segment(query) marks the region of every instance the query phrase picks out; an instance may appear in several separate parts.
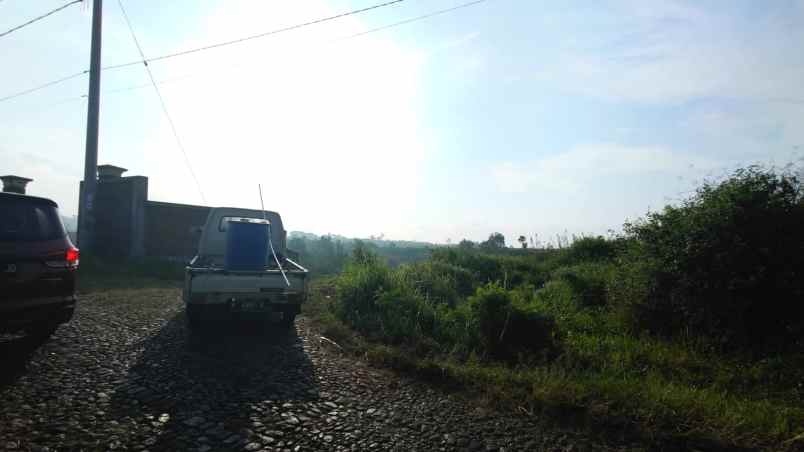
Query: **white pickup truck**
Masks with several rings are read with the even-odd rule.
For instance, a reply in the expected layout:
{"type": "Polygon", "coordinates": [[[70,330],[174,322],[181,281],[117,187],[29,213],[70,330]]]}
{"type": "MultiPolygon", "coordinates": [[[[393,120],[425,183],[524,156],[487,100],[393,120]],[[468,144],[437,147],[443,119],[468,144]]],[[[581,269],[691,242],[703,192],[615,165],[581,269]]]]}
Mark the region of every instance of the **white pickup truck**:
{"type": "Polygon", "coordinates": [[[186,268],[183,295],[189,327],[196,329],[205,323],[235,316],[255,316],[275,320],[285,327],[291,327],[306,296],[308,270],[288,258],[288,251],[286,247],[286,233],[280,216],[277,212],[231,208],[212,208],[201,233],[198,252],[186,268]],[[266,243],[271,247],[266,251],[265,265],[247,270],[227,268],[227,253],[231,253],[231,244],[227,244],[227,229],[232,222],[269,224],[266,243]]]}

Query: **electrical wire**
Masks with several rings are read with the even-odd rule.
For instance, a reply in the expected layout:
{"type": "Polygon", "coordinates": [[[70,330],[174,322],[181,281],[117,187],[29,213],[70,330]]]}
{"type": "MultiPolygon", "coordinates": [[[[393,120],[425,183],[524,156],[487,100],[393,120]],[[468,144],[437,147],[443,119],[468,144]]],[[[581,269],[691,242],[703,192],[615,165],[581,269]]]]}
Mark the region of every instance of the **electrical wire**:
{"type": "MultiPolygon", "coordinates": [[[[440,10],[385,25],[354,34],[334,39],[327,43],[337,43],[400,26],[430,18],[489,1],[487,0],[475,0],[473,1],[461,4],[448,8],[440,10]]],[[[139,84],[103,91],[103,93],[116,93],[145,88],[150,87],[150,84],[139,84]]],[[[158,85],[162,85],[184,79],[198,77],[197,75],[189,74],[158,81],[158,85]]],[[[127,63],[109,67],[109,69],[123,67],[142,63],[142,60],[137,62],[127,63]]],[[[247,65],[230,65],[229,68],[242,67],[247,67],[247,65]]],[[[209,76],[209,72],[204,72],[202,76],[209,76]]],[[[150,58],[149,62],[155,60],[150,58]]]]}
{"type": "MultiPolygon", "coordinates": [[[[322,18],[253,35],[200,47],[194,48],[154,57],[147,60],[149,62],[154,62],[218,48],[240,43],[255,39],[261,38],[310,26],[373,10],[403,2],[404,0],[393,0],[384,3],[376,4],[371,6],[342,13],[335,15],[322,18]]],[[[133,61],[104,67],[103,70],[123,68],[141,63],[141,61],[133,61]]]]}
{"type": "Polygon", "coordinates": [[[121,10],[128,28],[139,53],[152,85],[159,99],[163,111],[167,119],[177,144],[182,153],[187,167],[195,183],[203,203],[206,204],[206,200],[201,186],[190,161],[189,156],[179,135],[174,122],[167,108],[166,104],[154,78],[142,49],[137,38],[121,0],[117,0],[118,4],[121,10]]]}
{"type": "MultiPolygon", "coordinates": [[[[405,0],[397,0],[349,12],[276,30],[231,41],[211,45],[160,56],[151,59],[126,62],[102,67],[102,70],[111,70],[128,67],[154,61],[158,61],[228,45],[275,34],[326,21],[400,2],[405,0]]],[[[354,34],[336,39],[332,42],[343,41],[378,32],[403,25],[423,20],[464,8],[471,7],[489,0],[475,0],[448,8],[435,11],[354,34]]],[[[0,103],[57,84],[64,82],[72,78],[88,73],[88,69],[85,71],[43,84],[39,86],[9,95],[0,99],[0,103]]],[[[151,85],[137,85],[104,92],[119,92],[142,88],[151,85]]]]}
{"type": "Polygon", "coordinates": [[[88,69],[68,76],[55,80],[45,83],[41,85],[0,98],[0,102],[7,101],[24,95],[29,94],[54,85],[59,84],[88,73],[88,69]]]}
{"type": "Polygon", "coordinates": [[[237,39],[173,53],[160,56],[151,59],[148,61],[158,61],[217,48],[240,43],[251,40],[269,36],[333,20],[389,6],[403,2],[404,0],[394,0],[383,3],[377,4],[367,7],[350,11],[327,17],[266,32],[237,39]]]}
{"type": "MultiPolygon", "coordinates": [[[[391,5],[405,1],[406,0],[394,0],[387,2],[378,4],[364,8],[350,11],[335,15],[262,33],[233,40],[181,51],[159,56],[148,60],[141,60],[128,62],[105,66],[100,69],[104,70],[110,70],[128,67],[140,64],[146,61],[157,61],[212,49],[239,43],[284,32],[349,16],[391,5]]],[[[0,98],[0,102],[2,102],[60,83],[80,75],[88,73],[88,69],[79,73],[46,83],[42,85],[22,91],[0,98]]],[[[82,1],[80,0],[75,0],[73,3],[82,1]]]]}
{"type": "Polygon", "coordinates": [[[343,40],[350,39],[369,34],[392,28],[402,25],[423,20],[464,8],[470,7],[487,1],[489,0],[475,0],[448,8],[435,11],[422,15],[400,21],[351,35],[340,39],[343,40]]]}
{"type": "MultiPolygon", "coordinates": [[[[240,43],[255,39],[266,37],[284,32],[290,31],[309,26],[365,12],[403,2],[404,0],[395,0],[327,17],[266,32],[231,40],[163,55],[151,58],[146,61],[150,62],[159,61],[172,58],[222,47],[240,43]]],[[[106,70],[123,68],[139,64],[143,61],[132,61],[130,62],[122,63],[103,67],[102,69],[106,70]]]]}
{"type": "Polygon", "coordinates": [[[32,24],[66,8],[74,4],[80,3],[84,0],[74,0],[70,2],[46,13],[32,19],[24,23],[10,29],[4,32],[0,33],[0,38],[1,38],[13,32],[32,24]]]}

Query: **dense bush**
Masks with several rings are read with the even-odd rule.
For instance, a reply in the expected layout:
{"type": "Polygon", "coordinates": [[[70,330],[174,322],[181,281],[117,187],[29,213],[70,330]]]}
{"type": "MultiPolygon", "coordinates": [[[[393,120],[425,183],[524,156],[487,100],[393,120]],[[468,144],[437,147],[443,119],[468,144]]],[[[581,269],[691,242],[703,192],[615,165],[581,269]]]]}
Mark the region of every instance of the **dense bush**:
{"type": "Polygon", "coordinates": [[[454,306],[462,299],[473,293],[474,289],[474,279],[472,273],[465,268],[439,261],[429,261],[425,262],[401,266],[399,270],[400,277],[426,299],[438,303],[444,303],[450,306],[454,306]]]}
{"type": "Polygon", "coordinates": [[[489,394],[510,393],[519,405],[528,398],[564,406],[568,403],[624,413],[642,423],[676,431],[681,424],[688,433],[710,435],[755,447],[801,437],[802,402],[801,367],[804,338],[804,274],[804,203],[798,179],[751,167],[737,172],[719,184],[706,184],[687,200],[626,226],[624,234],[616,239],[582,238],[558,249],[494,249],[492,253],[469,243],[433,251],[432,260],[392,269],[365,250],[358,250],[337,280],[338,295],[335,309],[340,319],[389,350],[393,349],[423,372],[457,376],[469,387],[492,388],[489,394]],[[385,344],[403,344],[398,350],[385,344]]]}
{"type": "Polygon", "coordinates": [[[502,267],[499,257],[471,250],[463,249],[458,249],[446,248],[434,250],[432,254],[432,259],[437,262],[441,262],[470,270],[475,280],[483,284],[500,280],[503,274],[502,267]]]}
{"type": "Polygon", "coordinates": [[[783,346],[802,339],[804,332],[804,208],[801,186],[796,177],[754,167],[737,171],[721,183],[707,183],[679,207],[666,207],[663,211],[649,214],[646,219],[626,226],[626,236],[633,241],[621,260],[617,278],[613,279],[612,296],[635,327],[671,334],[687,331],[717,339],[722,344],[732,346],[783,346]]]}
{"type": "Polygon", "coordinates": [[[595,261],[604,261],[613,259],[617,254],[617,250],[618,242],[606,239],[603,237],[600,236],[596,237],[584,237],[574,241],[566,251],[565,256],[565,260],[570,263],[577,263],[595,261]]]}
{"type": "Polygon", "coordinates": [[[560,268],[553,272],[552,279],[566,282],[572,289],[575,300],[582,306],[601,306],[606,303],[607,295],[607,286],[613,274],[613,265],[602,262],[588,262],[560,268]]]}
{"type": "Polygon", "coordinates": [[[794,177],[750,167],[717,184],[706,184],[679,206],[669,206],[625,227],[625,235],[613,241],[602,237],[581,238],[560,250],[498,250],[493,253],[466,247],[434,249],[431,261],[390,269],[363,247],[355,247],[354,256],[337,283],[340,316],[359,329],[381,335],[390,342],[401,342],[405,336],[430,338],[444,345],[443,349],[473,352],[496,358],[506,358],[522,350],[541,350],[549,341],[541,333],[554,331],[547,318],[554,318],[566,331],[587,331],[629,326],[632,333],[646,331],[672,336],[703,336],[719,344],[739,347],[795,345],[804,336],[804,264],[804,207],[799,181],[794,177]]]}
{"type": "Polygon", "coordinates": [[[428,303],[416,292],[408,289],[409,286],[397,284],[392,288],[380,291],[377,295],[376,304],[379,320],[379,332],[382,338],[391,343],[410,343],[424,336],[432,336],[435,318],[435,313],[432,306],[428,303]]]}
{"type": "Polygon", "coordinates": [[[354,251],[354,257],[337,279],[335,285],[338,302],[336,312],[338,316],[359,330],[365,332],[372,331],[379,328],[380,320],[376,302],[379,294],[386,290],[393,288],[392,274],[388,267],[380,263],[376,257],[363,249],[359,248],[354,251]]]}
{"type": "Polygon", "coordinates": [[[527,289],[507,290],[497,283],[489,283],[474,289],[472,285],[472,274],[466,269],[440,261],[418,264],[391,269],[365,248],[357,248],[344,271],[336,280],[337,301],[336,312],[338,316],[359,331],[388,343],[417,346],[424,342],[436,347],[437,351],[449,353],[456,352],[464,356],[474,354],[494,359],[514,359],[521,353],[542,356],[556,348],[554,322],[528,305],[532,303],[533,289],[529,285],[527,289]]]}
{"type": "Polygon", "coordinates": [[[532,291],[509,291],[496,284],[489,284],[478,289],[475,295],[469,298],[468,302],[473,330],[477,331],[481,351],[490,357],[500,359],[511,359],[519,353],[535,353],[552,351],[556,346],[556,328],[553,320],[528,307],[532,291]]]}
{"type": "Polygon", "coordinates": [[[556,258],[560,252],[558,249],[540,253],[528,251],[521,255],[523,250],[511,250],[509,255],[499,252],[491,254],[476,250],[457,248],[433,250],[432,261],[445,263],[465,269],[470,272],[474,284],[473,289],[480,285],[497,282],[507,288],[528,284],[540,287],[548,280],[550,271],[561,263],[556,258]]]}

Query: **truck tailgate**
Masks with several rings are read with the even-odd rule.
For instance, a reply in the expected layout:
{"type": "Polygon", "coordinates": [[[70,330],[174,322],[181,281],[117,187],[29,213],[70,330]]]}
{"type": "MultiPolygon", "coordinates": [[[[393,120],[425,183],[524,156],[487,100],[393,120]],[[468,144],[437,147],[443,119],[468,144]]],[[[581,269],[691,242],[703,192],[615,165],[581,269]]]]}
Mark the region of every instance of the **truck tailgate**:
{"type": "Polygon", "coordinates": [[[305,291],[306,272],[285,271],[291,286],[287,285],[283,277],[278,271],[254,272],[229,272],[207,271],[194,271],[190,269],[188,282],[191,286],[193,294],[215,293],[242,294],[264,294],[282,292],[301,292],[305,291]]]}

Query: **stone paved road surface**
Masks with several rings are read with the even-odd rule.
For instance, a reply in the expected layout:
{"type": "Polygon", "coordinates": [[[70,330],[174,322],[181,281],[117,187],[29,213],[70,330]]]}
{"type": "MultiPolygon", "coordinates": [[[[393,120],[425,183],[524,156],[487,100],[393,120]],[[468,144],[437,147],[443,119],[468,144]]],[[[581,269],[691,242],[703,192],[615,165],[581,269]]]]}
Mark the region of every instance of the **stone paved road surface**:
{"type": "Polygon", "coordinates": [[[0,337],[0,450],[192,450],[203,451],[230,450],[400,450],[585,450],[605,448],[578,435],[540,427],[527,417],[485,413],[477,407],[422,384],[367,365],[321,342],[304,318],[298,319],[295,331],[281,333],[252,325],[234,324],[224,333],[199,338],[188,333],[177,289],[108,290],[83,297],[73,322],[62,326],[50,340],[40,345],[25,337],[0,337]]]}

